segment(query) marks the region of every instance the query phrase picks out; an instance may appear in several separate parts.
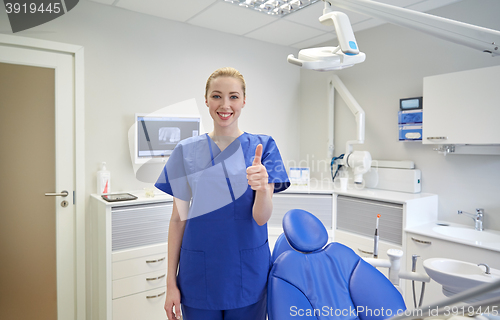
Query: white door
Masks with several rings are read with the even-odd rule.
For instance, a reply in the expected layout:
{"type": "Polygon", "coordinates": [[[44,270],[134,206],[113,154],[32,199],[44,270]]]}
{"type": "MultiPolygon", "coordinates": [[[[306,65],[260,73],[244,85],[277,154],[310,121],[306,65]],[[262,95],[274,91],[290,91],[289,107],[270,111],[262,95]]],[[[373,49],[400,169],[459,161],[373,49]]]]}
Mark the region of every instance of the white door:
{"type": "Polygon", "coordinates": [[[74,55],[0,44],[0,83],[3,91],[0,95],[0,119],[2,129],[0,143],[1,174],[0,185],[1,198],[0,231],[3,235],[0,239],[0,312],[5,319],[77,319],[77,283],[76,212],[74,203],[75,177],[75,143],[74,112],[75,108],[74,65],[74,55]],[[67,190],[68,196],[46,196],[45,193],[60,193],[67,190]]]}

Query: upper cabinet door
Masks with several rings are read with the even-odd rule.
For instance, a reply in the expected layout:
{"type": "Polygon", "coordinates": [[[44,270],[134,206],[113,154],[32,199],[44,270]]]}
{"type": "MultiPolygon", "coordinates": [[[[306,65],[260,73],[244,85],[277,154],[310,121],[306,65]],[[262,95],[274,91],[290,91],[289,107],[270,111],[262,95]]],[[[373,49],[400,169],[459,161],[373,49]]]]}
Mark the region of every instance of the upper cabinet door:
{"type": "Polygon", "coordinates": [[[423,99],[423,144],[466,144],[483,145],[500,144],[500,66],[490,67],[434,76],[424,78],[423,99]]]}

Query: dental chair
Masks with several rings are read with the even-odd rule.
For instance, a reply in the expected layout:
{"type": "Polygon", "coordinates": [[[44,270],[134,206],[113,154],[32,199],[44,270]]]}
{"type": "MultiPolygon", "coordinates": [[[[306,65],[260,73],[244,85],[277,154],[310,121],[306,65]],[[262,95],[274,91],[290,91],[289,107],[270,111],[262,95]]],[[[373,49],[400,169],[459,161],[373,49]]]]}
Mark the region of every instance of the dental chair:
{"type": "Polygon", "coordinates": [[[389,318],[403,312],[406,308],[401,294],[383,274],[362,259],[349,248],[339,243],[331,243],[325,246],[328,240],[328,233],[321,221],[309,212],[297,208],[286,213],[283,219],[284,234],[280,235],[275,245],[272,256],[273,264],[268,281],[268,320],[300,319],[305,318],[313,319],[380,320],[389,318]]]}

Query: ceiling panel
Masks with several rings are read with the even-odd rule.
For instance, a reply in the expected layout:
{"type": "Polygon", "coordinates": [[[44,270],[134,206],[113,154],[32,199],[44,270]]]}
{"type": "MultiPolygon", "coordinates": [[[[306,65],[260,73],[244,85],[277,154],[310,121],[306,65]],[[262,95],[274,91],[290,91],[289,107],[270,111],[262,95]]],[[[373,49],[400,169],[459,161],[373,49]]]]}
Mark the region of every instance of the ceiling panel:
{"type": "MultiPolygon", "coordinates": [[[[311,47],[337,38],[333,27],[323,26],[318,20],[323,11],[324,3],[321,1],[281,18],[272,16],[226,2],[221,0],[89,0],[96,2],[130,10],[167,19],[179,21],[206,28],[277,44],[299,48],[311,47]]],[[[424,12],[462,0],[377,0],[379,2],[424,12]]],[[[375,27],[385,23],[384,21],[336,7],[332,7],[333,10],[343,12],[347,14],[355,32],[375,27]]]]}
{"type": "MultiPolygon", "coordinates": [[[[284,19],[305,25],[311,27],[320,29],[326,32],[329,32],[333,30],[333,27],[323,25],[319,22],[319,18],[323,13],[324,2],[319,2],[296,12],[288,15],[284,17],[284,19]]],[[[343,12],[347,14],[352,25],[353,24],[371,19],[370,17],[365,15],[346,10],[338,7],[332,6],[332,11],[338,11],[343,12]]]]}
{"type": "Polygon", "coordinates": [[[243,35],[278,20],[279,18],[241,7],[223,1],[219,1],[188,21],[188,23],[198,26],[239,35],[243,35]]]}
{"type": "Polygon", "coordinates": [[[407,7],[416,3],[424,2],[421,0],[377,0],[380,2],[395,6],[402,7],[407,7]]]}
{"type": "Polygon", "coordinates": [[[332,27],[328,27],[324,26],[319,22],[319,18],[322,14],[324,3],[320,1],[316,3],[289,15],[285,16],[283,19],[294,22],[299,23],[304,25],[322,30],[326,32],[330,31],[332,27]]]}
{"type": "Polygon", "coordinates": [[[425,12],[453,3],[457,2],[462,0],[434,0],[432,1],[424,1],[418,2],[408,7],[410,9],[415,10],[421,12],[425,12]]]}
{"type": "Polygon", "coordinates": [[[204,10],[212,4],[216,2],[216,0],[188,0],[176,1],[154,0],[118,0],[115,4],[115,6],[138,12],[163,18],[171,20],[180,21],[184,22],[200,12],[204,10]]]}
{"type": "Polygon", "coordinates": [[[91,1],[100,3],[108,5],[112,5],[115,0],[91,0],[91,1]]]}
{"type": "Polygon", "coordinates": [[[282,19],[281,19],[273,23],[245,35],[250,38],[287,46],[291,46],[295,43],[304,41],[311,38],[324,34],[324,32],[320,30],[301,25],[282,19]]]}
{"type": "Polygon", "coordinates": [[[291,45],[291,47],[298,49],[308,48],[316,46],[316,45],[324,43],[336,39],[336,34],[333,32],[329,32],[331,33],[326,33],[317,37],[311,38],[305,41],[304,41],[291,45]]]}

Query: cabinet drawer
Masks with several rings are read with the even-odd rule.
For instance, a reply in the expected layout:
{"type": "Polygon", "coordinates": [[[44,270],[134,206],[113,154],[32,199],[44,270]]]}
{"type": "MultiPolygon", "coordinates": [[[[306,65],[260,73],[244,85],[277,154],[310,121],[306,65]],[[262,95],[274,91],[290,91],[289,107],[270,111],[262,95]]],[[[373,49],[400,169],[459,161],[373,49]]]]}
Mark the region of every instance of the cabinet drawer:
{"type": "Polygon", "coordinates": [[[165,288],[152,290],[113,300],[112,304],[113,308],[113,320],[166,320],[166,314],[164,310],[165,294],[165,288]]]}
{"type": "Polygon", "coordinates": [[[111,235],[112,251],[116,251],[167,242],[169,222],[173,206],[172,202],[159,203],[114,207],[111,210],[111,235]]]}
{"type": "Polygon", "coordinates": [[[125,278],[113,281],[113,299],[115,299],[140,292],[148,291],[149,290],[159,288],[166,288],[166,272],[163,270],[150,273],[125,278]]]}
{"type": "Polygon", "coordinates": [[[115,280],[123,278],[152,272],[157,271],[159,272],[167,270],[167,255],[165,251],[164,253],[146,256],[143,257],[115,262],[112,263],[112,280],[115,280]]]}
{"type": "Polygon", "coordinates": [[[378,213],[381,214],[379,225],[379,229],[380,239],[401,246],[403,230],[402,226],[403,222],[403,205],[398,203],[393,203],[382,201],[340,195],[337,197],[336,220],[336,229],[369,237],[373,237],[378,213]]]}
{"type": "MultiPolygon", "coordinates": [[[[367,237],[349,233],[336,230],[335,233],[335,241],[345,245],[350,248],[358,255],[365,258],[369,258],[373,257],[374,243],[374,239],[367,237]]],[[[403,247],[388,243],[379,240],[379,252],[378,259],[389,259],[386,252],[390,249],[401,249],[403,247]]],[[[376,268],[386,276],[388,276],[388,268],[376,268]]],[[[401,259],[401,265],[403,271],[404,269],[404,259],[401,259]]]]}
{"type": "MultiPolygon", "coordinates": [[[[372,257],[374,248],[374,240],[375,239],[348,233],[337,230],[335,232],[335,241],[343,244],[349,247],[355,251],[355,253],[362,257],[372,257]]],[[[388,259],[387,252],[390,249],[402,249],[402,247],[389,243],[383,241],[379,241],[379,258],[388,259]]]]}

